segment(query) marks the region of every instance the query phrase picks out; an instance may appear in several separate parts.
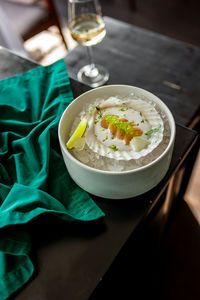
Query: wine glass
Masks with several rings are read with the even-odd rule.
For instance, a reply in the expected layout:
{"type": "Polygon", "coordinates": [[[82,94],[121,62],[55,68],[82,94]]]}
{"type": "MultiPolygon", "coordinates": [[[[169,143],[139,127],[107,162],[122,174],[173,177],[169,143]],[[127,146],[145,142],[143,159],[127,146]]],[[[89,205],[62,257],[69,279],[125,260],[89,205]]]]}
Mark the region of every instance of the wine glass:
{"type": "Polygon", "coordinates": [[[94,64],[93,57],[92,46],[102,41],[106,34],[105,25],[101,15],[101,9],[98,0],[68,0],[68,18],[69,28],[72,38],[81,45],[86,46],[88,52],[89,60],[89,64],[85,66],[80,69],[77,75],[78,80],[92,87],[97,87],[103,85],[109,78],[109,74],[107,70],[102,66],[94,64]]]}

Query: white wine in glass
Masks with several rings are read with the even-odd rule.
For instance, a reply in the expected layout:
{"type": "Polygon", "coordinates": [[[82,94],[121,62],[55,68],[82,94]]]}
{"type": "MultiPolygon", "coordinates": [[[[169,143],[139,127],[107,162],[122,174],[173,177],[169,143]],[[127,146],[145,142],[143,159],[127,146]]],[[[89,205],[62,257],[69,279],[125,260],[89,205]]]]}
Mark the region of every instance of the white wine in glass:
{"type": "Polygon", "coordinates": [[[94,64],[92,54],[92,50],[91,46],[95,45],[103,40],[106,34],[105,24],[102,18],[101,13],[100,6],[98,0],[68,0],[68,16],[69,28],[72,38],[77,42],[82,45],[87,47],[89,59],[89,64],[85,66],[78,72],[77,76],[78,80],[92,87],[97,87],[103,85],[109,78],[109,74],[107,70],[102,66],[94,64]]]}

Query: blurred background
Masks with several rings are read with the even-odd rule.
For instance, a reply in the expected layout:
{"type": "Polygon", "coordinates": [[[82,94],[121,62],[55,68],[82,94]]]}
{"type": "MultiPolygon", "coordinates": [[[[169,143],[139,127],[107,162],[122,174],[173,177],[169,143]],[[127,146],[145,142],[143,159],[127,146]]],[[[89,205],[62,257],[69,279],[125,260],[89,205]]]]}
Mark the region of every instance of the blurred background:
{"type": "MultiPolygon", "coordinates": [[[[64,57],[67,53],[67,50],[72,49],[75,45],[68,32],[67,27],[67,0],[0,0],[0,8],[8,18],[13,31],[17,32],[24,42],[24,46],[29,56],[44,65],[56,60],[60,57],[64,57]]],[[[109,16],[168,36],[200,47],[200,17],[199,19],[200,4],[200,0],[167,0],[169,1],[155,0],[101,0],[102,10],[103,15],[109,16]]]]}

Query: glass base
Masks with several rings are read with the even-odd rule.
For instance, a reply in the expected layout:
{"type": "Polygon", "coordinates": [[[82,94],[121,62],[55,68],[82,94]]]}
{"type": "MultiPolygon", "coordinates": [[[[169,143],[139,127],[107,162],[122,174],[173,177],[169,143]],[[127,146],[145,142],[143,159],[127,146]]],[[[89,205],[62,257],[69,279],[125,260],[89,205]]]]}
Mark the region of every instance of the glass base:
{"type": "Polygon", "coordinates": [[[109,74],[107,70],[103,67],[99,65],[95,65],[91,66],[92,65],[87,65],[80,69],[80,70],[77,75],[78,80],[83,83],[93,88],[98,87],[102,85],[107,82],[109,78],[109,74]]]}

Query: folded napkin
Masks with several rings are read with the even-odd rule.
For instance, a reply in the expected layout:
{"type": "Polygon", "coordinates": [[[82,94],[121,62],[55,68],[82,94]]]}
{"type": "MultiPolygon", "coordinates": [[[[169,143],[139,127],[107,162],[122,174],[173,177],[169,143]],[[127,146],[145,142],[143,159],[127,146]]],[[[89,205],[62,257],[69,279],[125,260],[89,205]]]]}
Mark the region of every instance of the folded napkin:
{"type": "Polygon", "coordinates": [[[51,213],[67,221],[92,221],[105,215],[89,196],[72,181],[63,162],[59,146],[57,132],[59,119],[64,110],[73,99],[70,83],[65,64],[62,59],[52,65],[45,67],[39,67],[25,73],[0,81],[0,300],[5,299],[30,279],[34,270],[34,266],[30,256],[30,238],[26,223],[36,217],[45,213],[51,213]]]}

